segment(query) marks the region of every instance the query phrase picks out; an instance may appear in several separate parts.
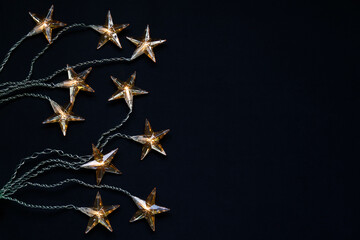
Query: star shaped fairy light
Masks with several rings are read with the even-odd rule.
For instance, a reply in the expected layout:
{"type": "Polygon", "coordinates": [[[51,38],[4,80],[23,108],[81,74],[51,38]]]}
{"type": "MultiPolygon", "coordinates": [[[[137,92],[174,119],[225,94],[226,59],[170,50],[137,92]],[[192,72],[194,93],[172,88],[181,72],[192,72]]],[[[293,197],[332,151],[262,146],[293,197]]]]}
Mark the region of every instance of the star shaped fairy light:
{"type": "Polygon", "coordinates": [[[145,54],[154,62],[156,62],[155,55],[153,51],[153,48],[165,42],[167,40],[152,40],[150,37],[150,33],[149,26],[148,24],[142,39],[136,39],[129,37],[126,38],[129,40],[134,44],[135,44],[137,48],[135,50],[131,58],[131,60],[132,60],[138,57],[143,54],[145,54]]]}
{"type": "Polygon", "coordinates": [[[90,217],[87,227],[85,231],[86,234],[97,225],[100,223],[102,225],[112,232],[113,231],[107,216],[118,208],[120,205],[103,206],[103,204],[100,193],[98,192],[94,203],[94,207],[81,207],[79,210],[90,217]]]}
{"type": "Polygon", "coordinates": [[[124,98],[129,108],[132,109],[133,103],[133,96],[145,94],[149,93],[148,92],[134,86],[136,76],[136,72],[134,72],[126,82],[123,82],[112,76],[111,77],[111,78],[117,87],[118,89],[116,93],[112,95],[112,97],[108,99],[108,101],[112,101],[112,100],[124,98]]]}
{"type": "Polygon", "coordinates": [[[170,131],[169,129],[156,132],[153,131],[148,120],[146,118],[145,127],[145,131],[144,135],[142,135],[132,136],[131,139],[144,145],[142,149],[141,159],[142,161],[152,148],[153,149],[159,152],[164,155],[166,155],[166,154],[160,143],[160,140],[170,131]]]}
{"type": "Polygon", "coordinates": [[[52,100],[50,100],[50,103],[55,113],[52,117],[50,117],[44,121],[43,120],[43,124],[59,122],[60,126],[63,134],[65,137],[68,126],[68,122],[71,121],[84,121],[85,119],[81,117],[77,116],[72,113],[73,104],[67,104],[69,105],[65,108],[59,105],[59,104],[52,100]]]}
{"type": "Polygon", "coordinates": [[[111,162],[118,150],[118,149],[113,150],[107,154],[103,155],[98,148],[97,149],[95,145],[92,145],[93,152],[93,156],[94,160],[91,161],[80,166],[83,168],[96,170],[96,173],[97,185],[99,185],[106,171],[107,172],[118,174],[122,174],[121,173],[111,162]]]}
{"type": "Polygon", "coordinates": [[[132,197],[133,200],[139,209],[134,215],[131,219],[130,222],[132,222],[145,218],[153,231],[155,231],[155,215],[164,212],[170,211],[170,209],[156,205],[155,202],[156,192],[156,188],[154,188],[145,201],[137,197],[133,196],[132,197]]]}
{"type": "Polygon", "coordinates": [[[56,85],[58,87],[69,88],[70,90],[70,103],[74,103],[76,95],[77,95],[80,90],[86,91],[89,92],[95,92],[89,85],[85,83],[85,80],[92,69],[91,67],[84,71],[78,74],[68,65],[67,66],[68,78],[69,79],[56,85]]]}
{"type": "Polygon", "coordinates": [[[53,20],[52,17],[54,8],[53,4],[49,10],[46,17],[45,18],[41,18],[35,14],[30,12],[29,13],[30,15],[34,20],[37,24],[33,29],[33,30],[28,33],[28,36],[32,36],[37,34],[41,32],[44,34],[50,45],[52,42],[52,29],[58,28],[61,27],[66,26],[66,24],[59,21],[53,20]]]}
{"type": "Polygon", "coordinates": [[[101,48],[102,46],[110,40],[112,42],[120,48],[122,48],[118,37],[117,34],[130,25],[128,24],[118,24],[114,25],[113,22],[111,14],[109,9],[106,20],[105,25],[101,26],[97,25],[92,25],[91,27],[95,30],[101,34],[101,36],[98,44],[97,49],[101,48]]]}

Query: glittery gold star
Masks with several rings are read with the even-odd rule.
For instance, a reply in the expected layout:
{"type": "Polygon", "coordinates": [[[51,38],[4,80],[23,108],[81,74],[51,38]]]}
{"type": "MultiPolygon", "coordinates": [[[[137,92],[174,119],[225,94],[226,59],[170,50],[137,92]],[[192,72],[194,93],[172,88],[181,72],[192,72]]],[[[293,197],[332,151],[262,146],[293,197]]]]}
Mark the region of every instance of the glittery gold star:
{"type": "Polygon", "coordinates": [[[153,131],[148,120],[146,118],[145,127],[145,131],[144,135],[142,135],[132,136],[131,139],[144,145],[142,149],[141,159],[142,161],[152,148],[153,149],[159,152],[164,155],[166,155],[166,154],[160,143],[160,140],[170,131],[169,129],[156,132],[153,131]]]}
{"type": "Polygon", "coordinates": [[[82,212],[90,217],[85,233],[87,233],[97,225],[100,223],[102,225],[112,232],[113,231],[107,216],[118,208],[120,205],[103,206],[103,204],[100,193],[98,192],[94,203],[94,207],[90,208],[91,207],[83,207],[79,209],[82,212]]]}
{"type": "Polygon", "coordinates": [[[104,44],[110,40],[120,48],[122,48],[118,37],[117,34],[128,26],[129,26],[129,24],[125,24],[115,25],[114,26],[111,14],[109,9],[106,20],[105,25],[101,26],[97,25],[92,25],[91,27],[98,32],[102,34],[100,38],[100,40],[98,44],[97,49],[101,48],[104,44]]]}
{"type": "Polygon", "coordinates": [[[29,13],[30,15],[37,24],[33,29],[32,31],[28,33],[28,37],[29,36],[35,35],[41,32],[43,32],[43,33],[50,44],[52,43],[52,29],[58,28],[61,27],[66,26],[66,24],[59,21],[53,20],[52,17],[54,8],[53,4],[49,10],[46,17],[45,18],[41,18],[35,14],[30,12],[29,13]]]}
{"type": "Polygon", "coordinates": [[[156,62],[155,55],[153,51],[153,48],[165,42],[167,40],[156,40],[152,41],[151,37],[150,39],[150,33],[149,26],[148,24],[142,39],[136,39],[129,37],[126,38],[132,42],[132,43],[136,45],[137,48],[135,50],[131,58],[132,61],[134,59],[145,53],[153,62],[156,62]]]}
{"type": "Polygon", "coordinates": [[[112,100],[124,98],[126,102],[130,109],[132,109],[133,103],[133,96],[145,94],[149,93],[148,92],[134,86],[136,76],[136,72],[134,72],[126,82],[121,81],[116,78],[112,76],[111,77],[111,78],[117,87],[118,89],[116,93],[112,95],[112,97],[108,99],[108,101],[112,101],[112,100]]]}
{"type": "Polygon", "coordinates": [[[118,149],[113,150],[110,152],[104,155],[100,152],[101,151],[94,146],[96,145],[92,145],[93,152],[93,156],[94,160],[91,161],[80,166],[83,168],[96,170],[96,173],[97,185],[99,185],[106,171],[107,172],[118,174],[122,174],[121,173],[111,162],[118,150],[118,149]]]}
{"type": "Polygon", "coordinates": [[[43,124],[59,122],[60,126],[63,134],[65,137],[68,126],[68,122],[71,121],[84,121],[85,119],[81,117],[77,116],[72,113],[73,104],[70,103],[66,108],[63,107],[59,105],[59,104],[52,100],[50,100],[50,103],[55,113],[52,117],[50,117],[44,121],[43,120],[43,124]]]}
{"type": "Polygon", "coordinates": [[[137,197],[133,196],[132,197],[133,200],[138,207],[139,209],[131,219],[130,222],[132,222],[145,218],[149,224],[152,230],[155,231],[155,215],[164,212],[170,211],[170,209],[156,205],[155,206],[156,188],[154,188],[145,201],[137,197]]]}
{"type": "Polygon", "coordinates": [[[68,80],[65,81],[56,85],[58,87],[69,88],[70,90],[70,103],[74,103],[76,95],[77,95],[80,90],[86,91],[89,92],[95,92],[89,85],[85,83],[85,80],[92,69],[91,67],[84,71],[78,74],[68,65],[67,64],[68,80]]]}

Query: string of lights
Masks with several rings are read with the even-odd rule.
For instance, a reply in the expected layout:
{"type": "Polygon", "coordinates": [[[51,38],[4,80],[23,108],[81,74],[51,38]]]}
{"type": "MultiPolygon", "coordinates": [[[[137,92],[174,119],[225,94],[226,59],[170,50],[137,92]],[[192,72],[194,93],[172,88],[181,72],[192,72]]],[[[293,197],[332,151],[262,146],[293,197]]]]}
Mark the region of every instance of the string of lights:
{"type": "MultiPolygon", "coordinates": [[[[118,137],[137,142],[143,145],[141,156],[142,161],[152,149],[166,156],[160,141],[170,130],[153,131],[148,120],[145,121],[145,134],[131,136],[118,132],[130,117],[134,104],[133,97],[149,93],[135,86],[136,71],[126,81],[122,81],[114,77],[110,77],[118,89],[110,98],[109,101],[124,99],[130,110],[120,123],[102,134],[95,145],[92,145],[92,155],[84,155],[70,154],[58,149],[47,148],[40,152],[36,152],[20,161],[10,179],[0,190],[0,199],[12,201],[26,207],[47,210],[72,209],[82,212],[90,217],[85,233],[87,233],[99,223],[112,232],[112,228],[108,219],[108,215],[117,209],[119,205],[104,206],[99,192],[97,193],[93,207],[80,207],[72,204],[60,205],[41,205],[24,202],[13,196],[21,189],[29,186],[47,189],[55,188],[72,183],[79,184],[88,188],[113,190],[129,196],[139,209],[129,221],[132,222],[145,218],[154,232],[155,230],[155,215],[161,213],[169,211],[169,209],[155,204],[156,189],[155,187],[146,200],[140,199],[121,188],[100,183],[105,173],[121,174],[121,172],[112,162],[118,150],[117,148],[105,154],[103,150],[110,140],[118,137]],[[76,171],[84,169],[96,170],[96,184],[90,184],[75,178],[69,178],[53,184],[48,184],[32,182],[38,176],[55,168],[70,169],[76,171]],[[27,171],[20,174],[24,165],[34,161],[40,161],[27,171]]],[[[143,37],[138,39],[126,37],[137,47],[130,58],[118,57],[92,60],[76,64],[57,70],[51,75],[38,79],[31,79],[35,63],[58,38],[65,32],[76,27],[89,28],[94,30],[101,34],[97,49],[99,49],[109,41],[121,48],[121,44],[117,34],[130,25],[128,24],[114,24],[109,10],[105,25],[87,25],[83,23],[78,23],[67,26],[62,22],[53,19],[54,6],[51,6],[45,18],[41,18],[37,14],[29,13],[36,23],[34,28],[11,47],[0,66],[0,72],[4,69],[10,57],[18,46],[29,37],[38,34],[43,33],[48,43],[31,61],[29,71],[25,79],[13,82],[1,82],[0,87],[0,104],[7,103],[14,100],[26,97],[48,100],[55,114],[45,120],[42,124],[59,123],[62,133],[66,136],[69,121],[84,121],[85,119],[76,115],[72,112],[77,94],[81,91],[95,92],[85,81],[92,70],[94,65],[115,62],[131,61],[145,53],[152,61],[156,62],[153,48],[165,42],[165,40],[151,40],[149,26],[147,26],[143,37]],[[30,91],[35,88],[68,88],[70,93],[68,105],[62,106],[46,95],[30,91]],[[49,82],[56,76],[66,71],[69,77],[64,81],[59,83],[49,82]],[[64,27],[56,36],[52,39],[52,29],[64,27]],[[91,66],[80,73],[75,72],[76,68],[85,66],[91,66]]]]}

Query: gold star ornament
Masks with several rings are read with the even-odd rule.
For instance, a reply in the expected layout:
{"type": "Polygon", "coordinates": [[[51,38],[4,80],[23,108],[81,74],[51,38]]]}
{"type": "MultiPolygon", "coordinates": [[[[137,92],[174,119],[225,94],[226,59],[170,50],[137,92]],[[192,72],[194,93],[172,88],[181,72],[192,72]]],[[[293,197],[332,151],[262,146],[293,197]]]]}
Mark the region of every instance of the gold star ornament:
{"type": "Polygon", "coordinates": [[[100,48],[106,43],[110,40],[112,42],[120,48],[122,48],[118,37],[117,34],[130,25],[128,24],[118,24],[114,25],[113,22],[111,14],[109,9],[106,20],[105,25],[101,26],[97,25],[92,25],[91,27],[96,31],[100,33],[101,35],[97,48],[98,49],[100,48]]]}
{"type": "Polygon", "coordinates": [[[43,120],[43,124],[53,123],[58,122],[60,125],[63,135],[66,136],[66,134],[68,126],[69,121],[84,121],[85,119],[81,117],[77,116],[72,113],[73,104],[70,103],[66,108],[63,107],[59,105],[59,104],[52,100],[50,100],[51,107],[52,107],[55,114],[44,121],[43,120]]]}
{"type": "Polygon", "coordinates": [[[126,82],[123,82],[112,76],[111,77],[111,78],[118,89],[116,93],[113,94],[111,98],[108,99],[108,101],[112,101],[112,100],[124,98],[129,108],[132,109],[133,103],[133,96],[145,94],[149,93],[148,92],[134,86],[136,76],[136,72],[134,72],[126,82]]]}
{"type": "Polygon", "coordinates": [[[113,150],[105,155],[100,152],[101,151],[94,146],[96,145],[92,145],[93,152],[93,156],[94,160],[88,162],[80,166],[83,168],[96,170],[96,175],[97,185],[99,185],[106,171],[107,172],[118,174],[122,174],[121,173],[111,162],[118,150],[118,149],[113,150]]]}
{"type": "Polygon", "coordinates": [[[29,13],[30,15],[36,23],[37,24],[33,29],[33,30],[28,33],[28,36],[32,36],[42,32],[45,36],[50,45],[52,42],[52,29],[58,28],[61,27],[66,26],[66,24],[59,21],[53,20],[52,17],[54,8],[53,4],[49,10],[46,17],[45,18],[41,18],[35,14],[30,12],[29,13]]]}
{"type": "Polygon", "coordinates": [[[87,227],[85,231],[86,234],[97,225],[100,223],[102,225],[110,231],[112,232],[113,231],[107,216],[118,208],[120,205],[103,206],[103,204],[100,193],[98,192],[94,203],[94,207],[83,207],[79,209],[82,212],[90,217],[87,227]]]}
{"type": "Polygon", "coordinates": [[[136,45],[137,48],[135,50],[131,58],[131,60],[132,60],[142,55],[142,54],[146,54],[153,62],[156,62],[155,55],[153,51],[153,48],[165,42],[167,40],[152,40],[150,37],[150,33],[149,26],[148,24],[145,30],[144,36],[140,39],[130,38],[132,37],[128,37],[126,38],[132,42],[132,43],[136,45]]]}
{"type": "Polygon", "coordinates": [[[131,219],[130,222],[132,222],[145,218],[153,231],[155,231],[155,215],[161,213],[166,212],[171,210],[167,208],[159,206],[155,204],[156,190],[156,188],[154,188],[145,201],[137,197],[133,196],[132,197],[133,200],[139,209],[131,219]]]}
{"type": "Polygon", "coordinates": [[[144,135],[142,135],[132,136],[131,139],[144,145],[142,149],[141,160],[143,160],[148,153],[149,153],[151,149],[155,150],[164,155],[166,155],[166,154],[163,148],[160,143],[160,140],[170,131],[169,129],[156,132],[153,131],[148,120],[146,118],[145,127],[145,131],[144,135]]]}
{"type": "Polygon", "coordinates": [[[85,80],[89,74],[92,69],[91,67],[84,71],[78,74],[68,65],[67,64],[68,80],[65,81],[56,85],[58,87],[69,88],[70,90],[70,103],[74,103],[76,95],[77,95],[80,90],[86,91],[89,92],[95,92],[89,85],[85,83],[85,80]]]}

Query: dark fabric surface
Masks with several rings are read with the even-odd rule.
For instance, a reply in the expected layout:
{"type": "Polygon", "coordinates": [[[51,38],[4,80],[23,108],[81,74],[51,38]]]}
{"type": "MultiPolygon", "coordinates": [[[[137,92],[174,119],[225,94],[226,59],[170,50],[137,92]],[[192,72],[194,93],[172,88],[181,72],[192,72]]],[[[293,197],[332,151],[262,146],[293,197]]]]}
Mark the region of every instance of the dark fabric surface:
{"type": "MultiPolygon", "coordinates": [[[[146,198],[153,188],[157,187],[157,203],[172,210],[156,217],[156,233],[152,232],[145,220],[129,223],[137,208],[130,198],[109,190],[100,190],[105,205],[120,204],[120,208],[109,216],[114,232],[110,233],[100,225],[85,235],[88,216],[72,210],[48,211],[29,209],[8,201],[0,200],[0,239],[277,239],[358,239],[359,215],[359,117],[360,95],[359,48],[360,38],[359,3],[355,1],[195,1],[1,1],[0,6],[0,55],[4,56],[11,45],[33,28],[34,24],[27,11],[45,15],[52,2],[55,6],[54,19],[68,23],[103,24],[109,8],[115,23],[130,23],[129,27],[119,34],[123,49],[119,49],[111,42],[96,51],[100,35],[96,31],[82,29],[72,30],[62,35],[36,63],[33,78],[43,77],[62,67],[87,60],[111,57],[130,56],[135,48],[124,36],[140,37],[149,23],[152,38],[168,39],[164,45],[155,48],[156,65],[144,56],[130,63],[115,63],[95,66],[86,81],[95,90],[95,94],[80,92],[73,111],[87,120],[82,123],[69,123],[68,136],[62,137],[58,124],[42,125],[41,122],[52,114],[51,106],[45,100],[25,98],[0,106],[1,145],[0,186],[6,183],[20,159],[48,147],[82,155],[91,154],[91,144],[96,142],[100,135],[123,119],[128,110],[124,101],[106,102],[116,89],[109,75],[126,80],[133,71],[137,71],[136,85],[151,93],[134,98],[134,112],[120,131],[130,135],[142,134],[147,117],[155,130],[172,129],[162,141],[167,157],[153,152],[140,162],[141,145],[122,139],[112,140],[105,148],[105,152],[120,148],[113,162],[124,174],[120,176],[105,173],[103,183],[121,187],[142,198],[146,198]]],[[[30,203],[55,205],[71,203],[80,206],[92,206],[97,191],[73,184],[50,190],[30,188],[19,191],[15,197],[30,203]]],[[[18,81],[25,78],[32,57],[47,44],[43,35],[38,35],[26,40],[15,52],[4,72],[0,74],[0,81],[18,81]]],[[[90,183],[95,183],[95,172],[88,170],[77,171],[56,169],[32,181],[44,183],[54,183],[69,177],[76,177],[90,183]]],[[[31,89],[47,95],[62,104],[68,102],[68,89],[43,90],[31,89]]],[[[61,82],[67,78],[65,73],[57,76],[53,82],[61,82]]]]}

